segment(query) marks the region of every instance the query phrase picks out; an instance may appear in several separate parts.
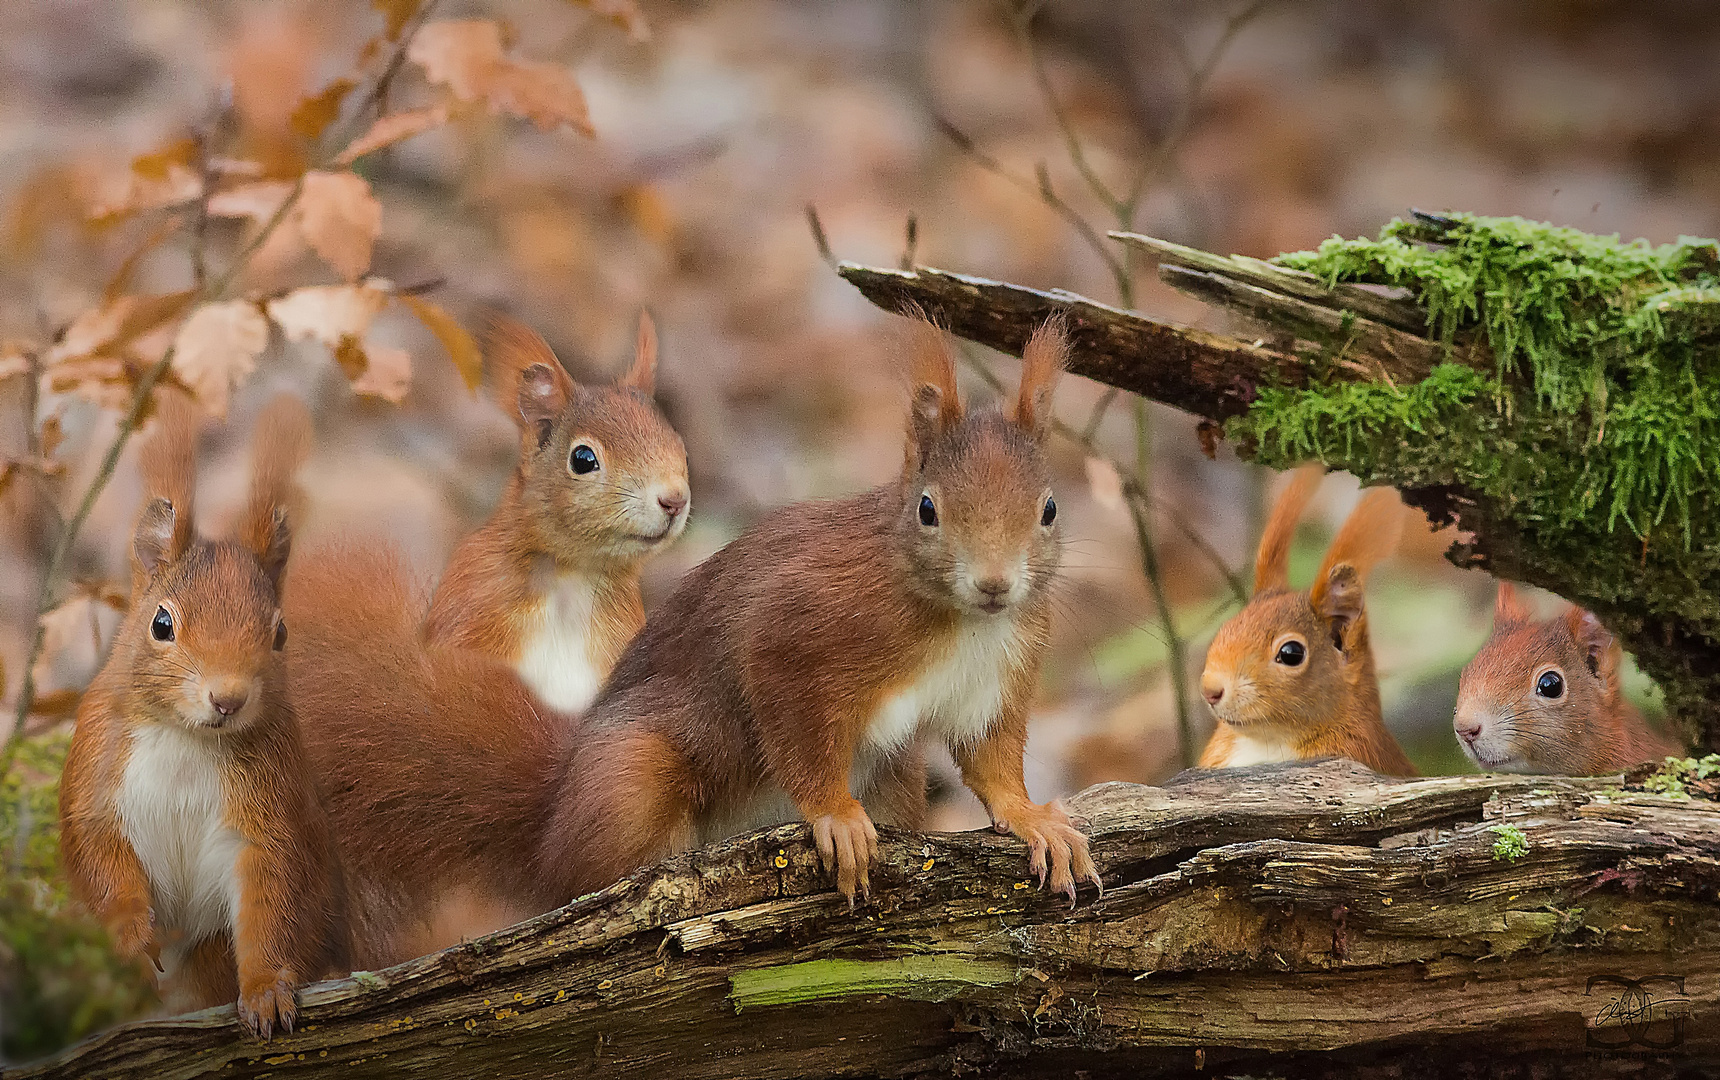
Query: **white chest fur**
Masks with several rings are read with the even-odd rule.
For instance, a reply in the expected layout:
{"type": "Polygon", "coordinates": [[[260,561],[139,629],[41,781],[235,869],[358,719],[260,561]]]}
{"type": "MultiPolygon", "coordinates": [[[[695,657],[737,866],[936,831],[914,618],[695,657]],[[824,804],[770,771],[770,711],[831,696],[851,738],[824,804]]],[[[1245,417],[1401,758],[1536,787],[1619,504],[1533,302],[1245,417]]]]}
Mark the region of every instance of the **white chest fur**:
{"type": "Polygon", "coordinates": [[[216,743],[185,731],[149,723],[135,733],[115,805],[122,829],[149,877],[157,924],[185,932],[188,941],[232,929],[238,908],[237,860],[245,842],[223,822],[223,782],[216,743]]]}
{"type": "Polygon", "coordinates": [[[932,655],[918,675],[909,683],[896,689],[879,705],[867,727],[863,751],[886,755],[900,750],[921,733],[935,735],[951,745],[974,740],[986,734],[1003,706],[1004,682],[1022,655],[1021,630],[1011,618],[999,617],[966,619],[946,647],[932,655]]]}
{"type": "Polygon", "coordinates": [[[522,646],[516,668],[520,677],[545,704],[561,712],[581,712],[593,702],[605,677],[594,654],[593,622],[597,608],[595,591],[586,579],[573,574],[562,574],[554,578],[538,602],[523,617],[522,646]]]}
{"type": "Polygon", "coordinates": [[[1293,761],[1299,758],[1296,748],[1290,742],[1270,737],[1259,739],[1239,734],[1235,738],[1226,766],[1239,767],[1293,761]]]}

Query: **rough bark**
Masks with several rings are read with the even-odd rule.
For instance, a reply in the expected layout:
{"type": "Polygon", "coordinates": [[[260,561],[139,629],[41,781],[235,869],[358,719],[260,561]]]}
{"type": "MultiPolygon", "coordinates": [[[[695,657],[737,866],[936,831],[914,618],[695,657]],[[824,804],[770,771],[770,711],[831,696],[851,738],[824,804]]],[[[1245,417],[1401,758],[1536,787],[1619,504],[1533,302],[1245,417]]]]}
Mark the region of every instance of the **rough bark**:
{"type": "MultiPolygon", "coordinates": [[[[1317,277],[1241,256],[1221,256],[1135,234],[1111,234],[1156,259],[1164,281],[1238,315],[1260,335],[1248,340],[1148,319],[1062,290],[1044,291],[927,268],[903,271],[843,263],[838,271],[874,303],[893,311],[914,303],[958,335],[1017,356],[1033,326],[1061,312],[1073,330],[1073,372],[1174,406],[1216,424],[1245,412],[1261,385],[1304,387],[1311,378],[1415,383],[1448,358],[1492,373],[1495,361],[1484,343],[1460,339],[1449,355],[1427,336],[1423,312],[1409,300],[1353,285],[1328,286],[1317,277]]],[[[1595,545],[1576,553],[1542,549],[1509,508],[1426,470],[1414,454],[1399,463],[1378,467],[1365,481],[1392,483],[1437,526],[1456,525],[1467,536],[1447,552],[1450,561],[1548,589],[1597,612],[1661,686],[1672,710],[1707,750],[1720,750],[1720,624],[1706,582],[1694,581],[1677,551],[1647,550],[1623,529],[1615,535],[1598,532],[1595,545]]]]}
{"type": "Polygon", "coordinates": [[[887,836],[871,902],[851,912],[817,870],[804,826],[782,826],[686,854],[517,928],[388,970],[306,989],[300,1031],[262,1046],[242,1038],[231,1008],[124,1026],[11,1076],[35,1078],[499,1076],[782,1077],[950,1075],[1042,1076],[1276,1075],[1280,1076],[1691,1075],[1720,1061],[1720,806],[1624,792],[1612,781],[1477,776],[1389,781],[1346,761],[1186,774],[1163,789],[1110,783],[1077,796],[1107,888],[1072,909],[1026,879],[1021,845],[990,833],[887,836]],[[1655,1022],[1637,1035],[1677,1047],[1609,1053],[1589,1044],[1628,1041],[1632,1028],[1596,1022],[1610,1005],[1644,1001],[1614,979],[1682,978],[1644,985],[1655,1022]]]}

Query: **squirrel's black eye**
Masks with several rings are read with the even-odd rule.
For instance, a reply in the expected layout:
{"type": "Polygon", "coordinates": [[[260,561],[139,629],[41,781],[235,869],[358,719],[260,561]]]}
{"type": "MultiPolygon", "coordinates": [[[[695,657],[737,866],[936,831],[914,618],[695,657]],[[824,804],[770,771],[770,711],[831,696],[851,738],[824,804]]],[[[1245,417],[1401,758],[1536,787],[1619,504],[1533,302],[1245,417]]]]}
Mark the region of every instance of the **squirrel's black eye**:
{"type": "Polygon", "coordinates": [[[156,641],[173,641],[175,637],[175,629],[173,619],[171,615],[164,606],[158,608],[150,624],[151,634],[156,641]]]}
{"type": "Polygon", "coordinates": [[[1541,674],[1536,683],[1535,688],[1536,695],[1549,700],[1556,700],[1564,694],[1564,681],[1561,675],[1554,671],[1548,671],[1541,674]]]}
{"type": "Polygon", "coordinates": [[[591,473],[599,468],[599,462],[596,454],[591,447],[584,444],[574,446],[570,456],[570,470],[577,475],[583,475],[591,473]]]}
{"type": "Polygon", "coordinates": [[[1054,498],[1048,497],[1043,510],[1041,521],[1042,527],[1050,527],[1056,519],[1057,511],[1057,507],[1054,498]]]}
{"type": "Polygon", "coordinates": [[[1297,667],[1303,663],[1306,655],[1306,649],[1302,642],[1294,640],[1282,642],[1274,657],[1275,661],[1288,667],[1297,667]]]}
{"type": "Polygon", "coordinates": [[[935,527],[938,523],[938,515],[933,501],[929,495],[923,494],[918,507],[918,515],[920,523],[927,527],[935,527]]]}
{"type": "Polygon", "coordinates": [[[287,628],[283,620],[277,623],[274,635],[273,644],[273,650],[278,651],[283,650],[287,640],[287,628]]]}

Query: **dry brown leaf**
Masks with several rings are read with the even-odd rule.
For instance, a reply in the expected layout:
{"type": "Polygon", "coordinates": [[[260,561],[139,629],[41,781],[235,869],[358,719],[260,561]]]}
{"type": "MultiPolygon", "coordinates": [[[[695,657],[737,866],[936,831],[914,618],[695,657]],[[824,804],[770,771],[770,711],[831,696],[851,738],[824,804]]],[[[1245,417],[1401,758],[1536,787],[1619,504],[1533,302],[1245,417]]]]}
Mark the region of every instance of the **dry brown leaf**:
{"type": "Polygon", "coordinates": [[[134,213],[189,202],[198,198],[202,192],[202,177],[187,164],[176,159],[177,151],[171,147],[166,150],[140,157],[124,172],[98,182],[89,209],[89,218],[104,225],[134,213]]]}
{"type": "Polygon", "coordinates": [[[52,459],[65,438],[60,414],[53,414],[44,419],[40,427],[38,439],[42,459],[52,459]]]}
{"type": "Polygon", "coordinates": [[[436,105],[382,117],[363,135],[350,144],[335,160],[335,164],[345,166],[350,165],[359,158],[442,125],[448,121],[449,115],[445,105],[436,105]]]}
{"type": "Polygon", "coordinates": [[[371,6],[386,17],[385,33],[388,40],[392,41],[398,38],[405,25],[418,11],[423,0],[371,0],[371,6]]]}
{"type": "Polygon", "coordinates": [[[415,296],[400,297],[417,317],[437,338],[447,352],[468,389],[475,390],[481,385],[483,376],[482,352],[472,335],[446,310],[431,302],[415,296]]]}
{"type": "Polygon", "coordinates": [[[293,131],[308,140],[313,142],[320,138],[332,122],[338,117],[345,98],[357,86],[353,80],[339,77],[322,90],[301,100],[290,115],[289,122],[293,131]]]}
{"type": "Polygon", "coordinates": [[[211,216],[227,218],[249,218],[259,222],[265,222],[271,219],[291,193],[294,185],[286,181],[261,181],[242,185],[213,195],[208,203],[211,216]]]}
{"type": "Polygon", "coordinates": [[[269,339],[268,321],[253,303],[242,299],[203,305],[191,313],[179,329],[171,368],[181,382],[191,390],[201,406],[215,416],[225,416],[231,392],[255,370],[257,358],[266,347],[269,339]]]}
{"type": "Polygon", "coordinates": [[[29,355],[22,345],[12,342],[0,343],[0,380],[28,374],[30,370],[30,362],[29,355]]]}
{"type": "Polygon", "coordinates": [[[378,397],[395,404],[403,402],[409,388],[411,369],[410,353],[403,349],[386,346],[369,345],[363,347],[363,355],[366,361],[363,374],[352,381],[352,390],[361,395],[378,397]]]}
{"type": "Polygon", "coordinates": [[[76,713],[83,694],[82,690],[70,689],[60,690],[37,694],[34,698],[31,712],[32,716],[58,721],[72,718],[76,713]]]}
{"type": "Polygon", "coordinates": [[[297,289],[283,297],[269,302],[267,308],[269,317],[275,321],[289,340],[315,340],[335,349],[345,337],[361,338],[387,301],[387,294],[381,290],[364,285],[314,286],[297,289]]]}
{"type": "Polygon", "coordinates": [[[569,0],[574,4],[587,8],[623,28],[634,42],[643,42],[649,40],[650,32],[645,20],[634,0],[569,0]]]}
{"type": "Polygon", "coordinates": [[[153,343],[145,344],[141,339],[176,319],[194,297],[194,291],[188,290],[182,292],[141,297],[128,295],[80,314],[67,329],[45,358],[46,365],[51,366],[97,353],[117,353],[129,350],[147,356],[156,352],[153,343]]]}
{"type": "Polygon", "coordinates": [[[302,192],[296,211],[301,231],[307,243],[338,273],[349,281],[356,280],[369,268],[374,241],[381,232],[382,208],[364,179],[349,171],[333,172],[313,171],[304,175],[302,192]]]}
{"type": "Polygon", "coordinates": [[[547,131],[566,124],[588,135],[592,134],[583,93],[571,73],[561,65],[527,60],[511,60],[506,56],[500,26],[489,20],[442,20],[422,27],[408,51],[408,58],[423,67],[429,80],[447,85],[458,99],[485,101],[493,112],[506,112],[529,119],[547,131]]]}

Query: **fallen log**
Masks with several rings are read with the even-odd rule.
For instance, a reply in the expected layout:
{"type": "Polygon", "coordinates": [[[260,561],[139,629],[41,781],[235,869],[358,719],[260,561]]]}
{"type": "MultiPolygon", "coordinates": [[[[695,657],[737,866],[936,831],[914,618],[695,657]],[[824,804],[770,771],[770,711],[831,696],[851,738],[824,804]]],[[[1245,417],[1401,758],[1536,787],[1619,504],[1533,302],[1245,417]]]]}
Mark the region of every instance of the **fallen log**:
{"type": "Polygon", "coordinates": [[[1076,796],[1071,808],[1088,821],[1106,892],[1084,891],[1076,908],[1034,887],[1019,843],[995,834],[886,834],[871,901],[851,911],[817,870],[805,827],[785,825],[684,854],[521,926],[395,967],[305,989],[299,1030],[265,1045],[245,1040],[230,1008],[121,1026],[8,1078],[518,1077],[1143,1076],[1265,1074],[1290,1077],[1585,1075],[1671,1076],[1720,1064],[1720,804],[1624,790],[1619,778],[1453,777],[1408,781],[1383,779],[1348,761],[1184,774],[1163,788],[1107,783],[1076,796]]]}

